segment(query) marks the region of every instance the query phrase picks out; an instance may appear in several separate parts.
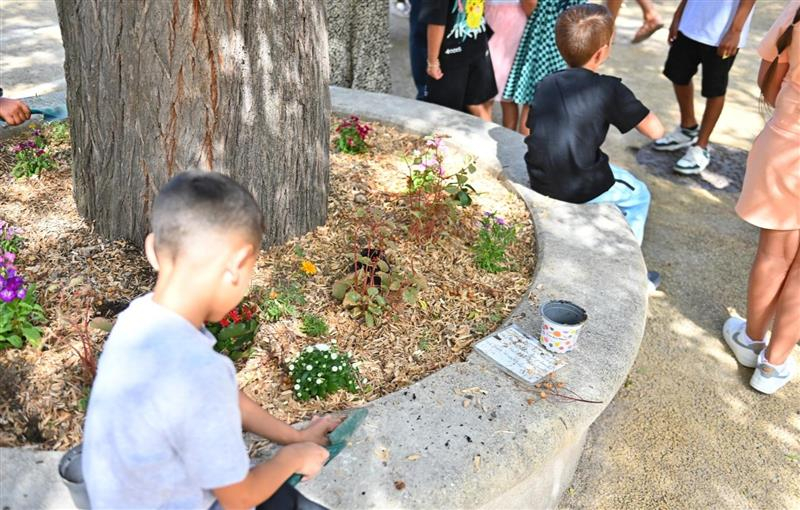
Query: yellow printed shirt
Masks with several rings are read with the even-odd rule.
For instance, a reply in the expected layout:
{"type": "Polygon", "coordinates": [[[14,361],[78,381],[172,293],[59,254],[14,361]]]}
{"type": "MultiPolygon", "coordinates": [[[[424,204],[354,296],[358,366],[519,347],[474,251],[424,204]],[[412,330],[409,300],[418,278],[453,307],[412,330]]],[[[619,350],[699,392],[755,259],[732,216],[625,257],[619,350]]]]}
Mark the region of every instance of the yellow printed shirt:
{"type": "Polygon", "coordinates": [[[439,57],[445,62],[452,62],[469,58],[486,51],[488,47],[487,42],[492,33],[491,28],[487,25],[484,14],[485,0],[423,0],[422,9],[420,13],[420,22],[426,25],[445,25],[445,35],[439,57]]]}

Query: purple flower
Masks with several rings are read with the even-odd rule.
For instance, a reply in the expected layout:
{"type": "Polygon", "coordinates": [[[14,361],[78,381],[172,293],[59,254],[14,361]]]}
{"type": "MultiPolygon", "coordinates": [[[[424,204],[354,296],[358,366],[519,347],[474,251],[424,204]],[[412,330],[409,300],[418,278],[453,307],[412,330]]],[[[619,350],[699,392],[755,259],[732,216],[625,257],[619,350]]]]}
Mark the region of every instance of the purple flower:
{"type": "Polygon", "coordinates": [[[2,259],[9,264],[13,264],[15,260],[16,256],[14,253],[10,252],[5,252],[3,255],[2,259]]]}
{"type": "Polygon", "coordinates": [[[27,293],[27,289],[25,287],[21,287],[17,290],[16,294],[16,298],[20,300],[22,300],[26,297],[27,293]]]}
{"type": "Polygon", "coordinates": [[[495,220],[498,225],[505,226],[507,225],[507,223],[505,219],[501,217],[496,217],[495,220]]]}
{"type": "Polygon", "coordinates": [[[11,289],[2,289],[4,290],[0,290],[0,300],[1,300],[8,303],[15,299],[15,292],[10,290],[11,289]]]}
{"type": "Polygon", "coordinates": [[[35,153],[36,157],[41,156],[46,152],[42,149],[38,149],[35,153]]]}

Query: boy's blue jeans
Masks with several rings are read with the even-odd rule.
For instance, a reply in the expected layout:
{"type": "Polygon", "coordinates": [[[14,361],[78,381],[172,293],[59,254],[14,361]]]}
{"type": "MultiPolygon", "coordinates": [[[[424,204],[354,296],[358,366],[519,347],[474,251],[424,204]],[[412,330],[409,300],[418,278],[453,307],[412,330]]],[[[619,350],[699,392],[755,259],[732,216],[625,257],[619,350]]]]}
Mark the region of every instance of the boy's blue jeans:
{"type": "Polygon", "coordinates": [[[609,190],[587,203],[612,203],[620,209],[633,232],[640,246],[643,240],[644,230],[651,200],[651,195],[645,183],[636,178],[633,173],[610,164],[616,182],[609,190]]]}

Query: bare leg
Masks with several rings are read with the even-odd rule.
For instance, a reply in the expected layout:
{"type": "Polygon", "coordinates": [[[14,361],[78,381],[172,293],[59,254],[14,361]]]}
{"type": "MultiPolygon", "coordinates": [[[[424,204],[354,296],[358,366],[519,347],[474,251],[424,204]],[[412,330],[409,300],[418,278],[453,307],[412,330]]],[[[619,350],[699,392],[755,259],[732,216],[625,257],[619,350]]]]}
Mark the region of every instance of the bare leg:
{"type": "Polygon", "coordinates": [[[652,1],[650,0],[636,0],[642,10],[643,18],[645,25],[650,23],[655,24],[659,24],[662,22],[660,16],[656,10],[652,1]]]}
{"type": "Polygon", "coordinates": [[[673,84],[675,94],[679,104],[681,119],[680,123],[681,127],[688,128],[697,126],[697,122],[694,109],[694,93],[693,84],[691,81],[686,85],[677,85],[673,84]]]}
{"type": "Polygon", "coordinates": [[[785,279],[783,287],[777,300],[772,338],[765,354],[768,361],[773,364],[779,365],[784,363],[790,355],[792,350],[800,338],[800,251],[797,246],[800,242],[800,231],[793,231],[795,242],[794,248],[796,253],[794,261],[785,279]]]}
{"type": "Polygon", "coordinates": [[[697,145],[705,149],[708,145],[710,136],[721,114],[725,101],[725,96],[719,96],[717,97],[709,98],[707,99],[698,137],[697,145]]]}
{"type": "Polygon", "coordinates": [[[502,118],[503,126],[507,128],[512,130],[516,130],[518,125],[519,117],[519,111],[518,107],[515,103],[508,101],[501,101],[502,114],[502,118]]]}
{"type": "Polygon", "coordinates": [[[491,117],[492,99],[482,104],[472,105],[466,105],[469,113],[483,120],[491,121],[491,117]]]}
{"type": "Polygon", "coordinates": [[[606,6],[610,12],[614,20],[616,20],[617,16],[622,4],[622,0],[606,0],[606,6]]]}
{"type": "Polygon", "coordinates": [[[525,136],[529,136],[530,132],[529,128],[527,127],[527,123],[530,110],[530,105],[522,105],[521,108],[519,127],[518,132],[525,136]]]}
{"type": "Polygon", "coordinates": [[[795,279],[800,271],[800,265],[797,261],[800,238],[800,231],[778,231],[762,229],[760,235],[758,250],[751,270],[748,289],[747,334],[753,340],[763,340],[771,322],[775,316],[785,284],[788,284],[788,276],[792,267],[795,274],[795,279]]]}

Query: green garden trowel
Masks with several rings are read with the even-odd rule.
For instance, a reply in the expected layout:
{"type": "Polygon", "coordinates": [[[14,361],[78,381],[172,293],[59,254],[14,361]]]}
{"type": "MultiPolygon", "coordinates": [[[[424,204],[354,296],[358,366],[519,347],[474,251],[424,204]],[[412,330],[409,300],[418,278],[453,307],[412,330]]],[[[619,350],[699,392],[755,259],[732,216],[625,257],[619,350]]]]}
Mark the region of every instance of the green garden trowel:
{"type": "MultiPolygon", "coordinates": [[[[337,428],[330,432],[328,436],[330,443],[326,448],[330,454],[326,464],[338,455],[347,445],[347,441],[358,428],[367,416],[368,412],[366,408],[360,408],[351,412],[348,416],[337,428]]],[[[288,483],[293,486],[300,482],[303,476],[300,474],[294,474],[288,479],[288,483]]]]}

